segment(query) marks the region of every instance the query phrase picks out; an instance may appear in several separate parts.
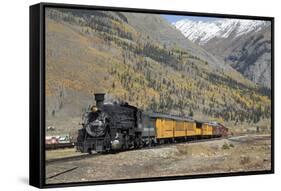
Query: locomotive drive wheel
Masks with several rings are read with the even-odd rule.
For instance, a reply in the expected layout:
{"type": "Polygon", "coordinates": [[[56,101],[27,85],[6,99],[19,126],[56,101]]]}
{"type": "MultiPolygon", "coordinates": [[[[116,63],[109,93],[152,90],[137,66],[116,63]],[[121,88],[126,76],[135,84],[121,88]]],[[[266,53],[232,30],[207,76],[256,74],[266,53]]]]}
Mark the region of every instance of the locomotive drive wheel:
{"type": "Polygon", "coordinates": [[[92,150],[90,149],[89,148],[87,152],[89,152],[87,153],[91,155],[92,154],[92,150]]]}
{"type": "Polygon", "coordinates": [[[111,149],[111,137],[109,133],[107,132],[104,139],[104,150],[106,151],[110,151],[111,149]]]}
{"type": "Polygon", "coordinates": [[[134,142],[134,148],[142,148],[143,146],[143,142],[140,135],[137,135],[134,142]]]}

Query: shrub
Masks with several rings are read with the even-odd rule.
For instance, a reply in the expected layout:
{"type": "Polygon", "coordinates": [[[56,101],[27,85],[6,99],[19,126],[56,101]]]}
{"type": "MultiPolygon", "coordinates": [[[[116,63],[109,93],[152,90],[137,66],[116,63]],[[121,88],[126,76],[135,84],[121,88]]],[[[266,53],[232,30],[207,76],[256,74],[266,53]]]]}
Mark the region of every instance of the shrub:
{"type": "Polygon", "coordinates": [[[224,143],[222,147],[222,149],[226,150],[224,149],[230,149],[229,145],[226,143],[224,143]]]}

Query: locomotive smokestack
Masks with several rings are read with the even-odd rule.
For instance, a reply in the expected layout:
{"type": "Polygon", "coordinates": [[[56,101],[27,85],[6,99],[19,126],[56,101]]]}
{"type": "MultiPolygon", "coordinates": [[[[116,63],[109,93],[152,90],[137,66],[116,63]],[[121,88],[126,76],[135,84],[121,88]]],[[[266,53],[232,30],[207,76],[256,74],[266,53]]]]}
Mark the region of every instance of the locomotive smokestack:
{"type": "Polygon", "coordinates": [[[98,94],[94,94],[97,108],[100,109],[102,106],[104,102],[104,98],[105,94],[103,93],[96,93],[98,94]]]}

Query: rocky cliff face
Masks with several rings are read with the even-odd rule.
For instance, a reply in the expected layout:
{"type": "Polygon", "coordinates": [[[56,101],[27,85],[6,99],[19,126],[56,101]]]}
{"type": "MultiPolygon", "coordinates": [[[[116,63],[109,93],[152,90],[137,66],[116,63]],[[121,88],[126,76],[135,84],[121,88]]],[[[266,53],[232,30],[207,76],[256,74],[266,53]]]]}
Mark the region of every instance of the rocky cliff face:
{"type": "Polygon", "coordinates": [[[271,88],[271,30],[269,26],[261,31],[255,34],[245,37],[243,42],[240,40],[239,44],[229,52],[229,55],[225,57],[225,61],[231,64],[231,66],[248,78],[254,82],[264,85],[266,87],[271,88]]]}
{"type": "Polygon", "coordinates": [[[214,19],[216,20],[204,21],[181,20],[175,23],[173,23],[175,27],[181,31],[187,38],[201,46],[218,58],[224,60],[225,63],[230,65],[246,77],[254,82],[269,88],[271,83],[271,72],[270,74],[271,66],[271,27],[270,22],[266,21],[254,20],[223,19],[222,19],[214,19]]]}

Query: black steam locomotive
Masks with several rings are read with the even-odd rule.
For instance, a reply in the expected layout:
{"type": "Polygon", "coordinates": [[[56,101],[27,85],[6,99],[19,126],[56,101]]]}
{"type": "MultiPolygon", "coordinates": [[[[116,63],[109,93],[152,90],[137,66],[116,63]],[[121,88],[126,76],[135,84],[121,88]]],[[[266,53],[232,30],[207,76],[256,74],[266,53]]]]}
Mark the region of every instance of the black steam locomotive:
{"type": "Polygon", "coordinates": [[[95,94],[96,108],[92,108],[92,111],[85,113],[84,117],[83,128],[79,130],[78,135],[76,146],[79,151],[91,153],[93,150],[99,152],[105,152],[115,150],[124,150],[128,149],[132,147],[139,148],[143,146],[142,133],[142,128],[139,122],[142,112],[135,107],[130,105],[126,103],[122,103],[104,104],[104,94],[95,94]]]}
{"type": "Polygon", "coordinates": [[[105,152],[125,150],[132,148],[140,148],[144,146],[158,144],[189,140],[190,139],[211,138],[216,137],[227,136],[228,129],[219,123],[209,122],[203,122],[194,120],[188,117],[184,117],[155,113],[148,113],[126,103],[120,103],[104,104],[104,94],[95,94],[96,106],[84,115],[84,121],[82,124],[82,129],[79,129],[77,138],[76,147],[80,152],[87,153],[91,153],[92,151],[101,152],[105,152]]]}

